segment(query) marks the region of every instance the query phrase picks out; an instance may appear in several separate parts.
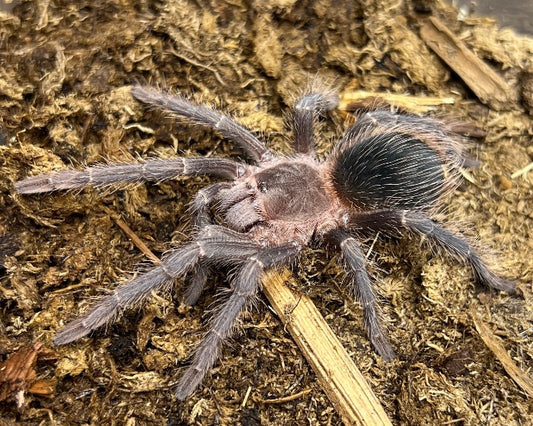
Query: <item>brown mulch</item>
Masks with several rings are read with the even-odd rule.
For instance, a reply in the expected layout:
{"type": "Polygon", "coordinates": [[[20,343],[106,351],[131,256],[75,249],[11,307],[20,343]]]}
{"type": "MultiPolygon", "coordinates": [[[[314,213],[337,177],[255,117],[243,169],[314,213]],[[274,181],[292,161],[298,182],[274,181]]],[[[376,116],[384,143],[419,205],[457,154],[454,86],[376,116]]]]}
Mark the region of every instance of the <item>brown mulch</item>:
{"type": "MultiPolygon", "coordinates": [[[[311,368],[263,296],[255,309],[243,316],[241,328],[201,387],[185,403],[174,400],[172,388],[203,332],[206,312],[214,301],[215,287],[227,285],[222,274],[213,282],[197,306],[183,310],[179,303],[181,283],[177,283],[175,295],[156,295],[147,305],[125,313],[119,321],[90,337],[63,347],[53,347],[54,332],[129,275],[140,262],[150,262],[116,223],[119,217],[157,256],[188,238],[187,203],[207,179],[191,178],[100,193],[92,188],[76,193],[24,196],[14,193],[15,181],[42,172],[110,160],[129,161],[139,157],[185,155],[229,156],[233,145],[210,132],[147,111],[129,95],[130,86],[139,83],[169,89],[229,112],[242,123],[262,135],[273,149],[290,153],[290,130],[284,115],[307,86],[317,81],[337,87],[341,96],[359,91],[454,99],[426,112],[453,123],[467,122],[484,131],[471,142],[470,153],[481,165],[465,172],[465,181],[449,201],[449,225],[476,239],[490,265],[516,281],[522,295],[511,296],[474,285],[468,269],[411,239],[367,241],[369,268],[382,297],[381,306],[398,359],[386,364],[369,346],[358,305],[351,300],[341,268],[320,249],[307,249],[294,271],[297,289],[313,300],[375,392],[393,424],[531,424],[533,405],[527,388],[533,355],[533,313],[531,302],[533,275],[533,40],[499,28],[491,19],[477,18],[457,19],[457,11],[438,0],[298,1],[89,1],[20,1],[11,12],[0,12],[0,366],[22,365],[20,376],[0,376],[0,424],[240,424],[247,425],[342,424],[311,368]],[[457,48],[465,62],[458,67],[428,40],[427,24],[437,20],[441,36],[457,48]],[[462,74],[477,59],[500,77],[492,92],[479,92],[480,74],[471,81],[462,74]]],[[[318,153],[326,154],[345,127],[346,112],[335,111],[322,122],[318,153]]]]}

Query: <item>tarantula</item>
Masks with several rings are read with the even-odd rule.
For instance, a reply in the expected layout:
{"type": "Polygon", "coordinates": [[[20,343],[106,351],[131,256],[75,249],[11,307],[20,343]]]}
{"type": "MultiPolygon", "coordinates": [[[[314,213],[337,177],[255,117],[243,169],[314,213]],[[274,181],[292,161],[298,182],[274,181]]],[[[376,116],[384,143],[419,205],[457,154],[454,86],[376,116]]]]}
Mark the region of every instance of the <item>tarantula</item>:
{"type": "Polygon", "coordinates": [[[335,108],[338,101],[335,94],[315,92],[303,96],[296,105],[294,115],[294,153],[289,156],[274,155],[253,133],[226,116],[210,108],[194,104],[179,96],[173,96],[143,87],[134,87],[131,92],[138,101],[212,129],[239,146],[253,161],[253,165],[224,158],[194,158],[148,159],[138,164],[109,164],[92,166],[82,170],[67,170],[30,177],[16,183],[15,188],[21,195],[134,182],[157,182],[182,176],[208,175],[223,179],[199,190],[192,202],[192,214],[195,233],[191,241],[170,251],[158,265],[115,289],[112,294],[100,300],[85,314],[63,327],[55,336],[54,343],[61,345],[80,339],[99,327],[114,320],[121,311],[142,302],[155,291],[169,289],[177,278],[188,277],[188,285],[184,297],[184,303],[194,304],[198,299],[213,268],[222,265],[234,268],[230,290],[212,316],[207,333],[197,348],[191,363],[177,385],[176,396],[181,401],[193,392],[216,361],[222,344],[230,336],[238,315],[251,304],[260,288],[260,277],[265,270],[290,263],[304,247],[314,241],[339,251],[352,274],[352,292],[362,305],[365,329],[374,348],[386,361],[396,357],[380,322],[371,282],[365,268],[365,257],[357,237],[368,231],[398,234],[407,231],[431,241],[437,247],[470,265],[478,281],[492,288],[512,293],[515,288],[513,282],[500,278],[487,267],[471,245],[433,221],[429,214],[442,206],[441,197],[455,187],[464,158],[459,145],[444,124],[432,119],[380,110],[365,113],[351,126],[326,159],[318,159],[314,150],[314,124],[319,114],[335,108]]]}

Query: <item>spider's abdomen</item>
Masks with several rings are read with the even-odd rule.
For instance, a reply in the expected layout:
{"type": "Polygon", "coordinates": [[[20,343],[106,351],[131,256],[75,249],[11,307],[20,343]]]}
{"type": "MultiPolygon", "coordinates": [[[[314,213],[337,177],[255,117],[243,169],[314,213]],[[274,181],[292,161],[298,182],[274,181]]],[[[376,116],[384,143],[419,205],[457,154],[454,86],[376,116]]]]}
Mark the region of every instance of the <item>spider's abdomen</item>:
{"type": "Polygon", "coordinates": [[[372,135],[356,142],[339,153],[332,171],[333,183],[339,196],[349,201],[356,207],[367,209],[395,208],[404,209],[424,209],[435,203],[446,186],[446,167],[441,154],[416,137],[397,132],[372,135]]]}

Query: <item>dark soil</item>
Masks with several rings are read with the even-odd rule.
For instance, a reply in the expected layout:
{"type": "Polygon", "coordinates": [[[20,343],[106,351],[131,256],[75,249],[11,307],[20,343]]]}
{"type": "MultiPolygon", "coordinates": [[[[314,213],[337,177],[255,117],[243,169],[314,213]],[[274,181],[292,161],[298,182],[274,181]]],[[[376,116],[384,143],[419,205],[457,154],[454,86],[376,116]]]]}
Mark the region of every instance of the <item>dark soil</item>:
{"type": "MultiPolygon", "coordinates": [[[[205,313],[214,301],[215,285],[226,286],[223,273],[194,308],[180,309],[181,282],[173,295],[156,295],[147,305],[125,313],[118,322],[77,343],[55,348],[51,340],[56,331],[147,260],[115,223],[118,216],[158,255],[188,238],[187,202],[208,179],[192,178],[101,193],[90,189],[75,193],[27,196],[16,195],[12,184],[29,175],[108,160],[130,161],[139,156],[207,155],[228,156],[234,152],[230,143],[204,129],[190,126],[147,111],[130,97],[130,85],[141,83],[182,93],[232,113],[240,122],[263,135],[273,149],[290,153],[290,131],[283,117],[306,87],[317,80],[336,87],[342,94],[358,89],[382,93],[452,97],[456,101],[429,113],[452,122],[468,121],[485,130],[486,136],[472,141],[470,154],[480,162],[449,201],[449,226],[475,238],[491,266],[516,282],[524,296],[511,296],[474,285],[469,270],[451,259],[442,259],[415,239],[368,241],[371,273],[383,297],[381,305],[399,359],[388,364],[372,351],[363,329],[359,306],[351,300],[340,267],[320,250],[308,249],[295,269],[301,291],[310,295],[371,385],[394,424],[532,424],[533,405],[476,332],[470,312],[475,312],[493,331],[521,370],[528,373],[533,365],[533,311],[531,305],[533,274],[533,171],[519,173],[533,161],[532,127],[533,42],[480,17],[458,21],[454,10],[439,1],[422,2],[414,0],[318,1],[277,0],[268,2],[190,0],[160,1],[79,1],[41,0],[19,3],[10,14],[0,12],[0,363],[37,341],[58,354],[35,362],[36,376],[21,384],[24,397],[17,409],[14,393],[0,404],[0,424],[234,424],[251,425],[338,424],[342,423],[301,353],[264,298],[242,320],[242,326],[201,388],[185,403],[174,400],[172,388],[204,330],[205,313]],[[417,33],[420,21],[431,14],[440,18],[469,48],[505,77],[521,99],[507,111],[496,111],[479,102],[459,78],[427,48],[417,33]],[[289,402],[269,404],[264,401],[301,393],[300,397],[289,402]],[[49,391],[35,392],[35,383],[56,385],[49,391]]],[[[324,120],[318,151],[326,154],[345,127],[345,116],[336,111],[324,120]]]]}

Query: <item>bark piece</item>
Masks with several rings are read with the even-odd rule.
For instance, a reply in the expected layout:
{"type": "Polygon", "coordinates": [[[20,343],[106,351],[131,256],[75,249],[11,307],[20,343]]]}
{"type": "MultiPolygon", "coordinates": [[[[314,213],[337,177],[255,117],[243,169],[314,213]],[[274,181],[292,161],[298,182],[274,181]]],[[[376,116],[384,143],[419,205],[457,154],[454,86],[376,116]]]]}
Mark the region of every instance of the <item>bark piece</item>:
{"type": "Polygon", "coordinates": [[[420,32],[421,37],[432,50],[457,74],[479,99],[482,102],[497,110],[503,110],[510,109],[517,100],[517,95],[500,75],[478,57],[439,20],[435,17],[430,17],[421,25],[420,32]]]}

